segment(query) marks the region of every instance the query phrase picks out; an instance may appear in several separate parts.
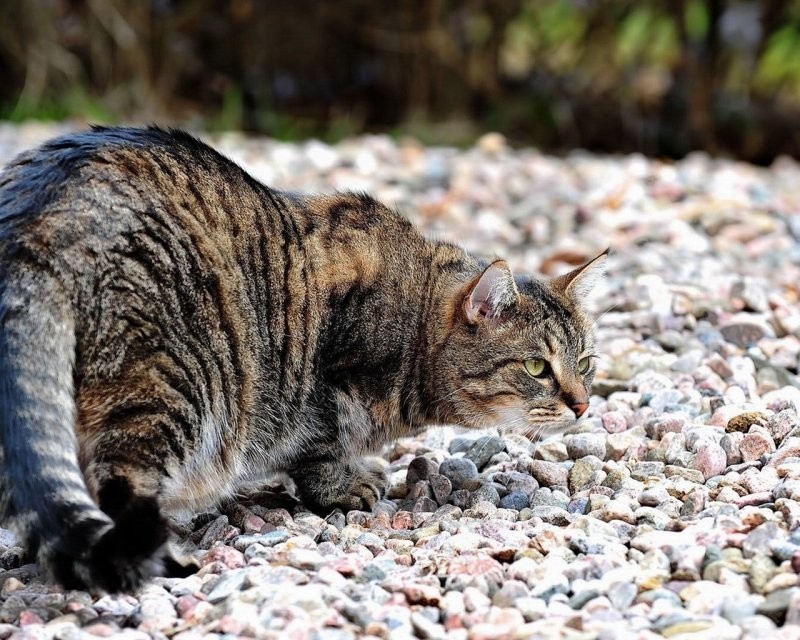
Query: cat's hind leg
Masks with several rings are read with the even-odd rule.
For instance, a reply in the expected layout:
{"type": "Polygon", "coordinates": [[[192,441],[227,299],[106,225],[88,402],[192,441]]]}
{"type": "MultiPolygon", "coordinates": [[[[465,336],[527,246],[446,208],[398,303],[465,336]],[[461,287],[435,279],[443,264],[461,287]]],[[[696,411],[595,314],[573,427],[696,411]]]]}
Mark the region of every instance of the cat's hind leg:
{"type": "Polygon", "coordinates": [[[170,548],[168,524],[160,509],[158,499],[161,471],[106,461],[93,464],[87,470],[88,483],[97,487],[96,496],[100,509],[112,519],[113,525],[97,540],[87,547],[87,552],[79,559],[60,554],[54,550],[43,549],[55,578],[65,588],[97,587],[108,592],[122,592],[134,590],[149,578],[156,576],[176,577],[189,575],[198,569],[193,563],[184,563],[176,560],[170,548]]]}
{"type": "Polygon", "coordinates": [[[321,512],[337,507],[341,507],[347,510],[372,509],[382,496],[387,484],[387,476],[381,461],[377,459],[365,459],[357,461],[346,461],[328,460],[312,462],[298,466],[289,473],[295,483],[301,500],[314,511],[321,512]]]}
{"type": "MultiPolygon", "coordinates": [[[[160,501],[169,471],[181,462],[177,452],[185,456],[177,439],[183,432],[177,404],[171,405],[175,412],[167,414],[165,401],[154,395],[146,401],[129,399],[127,406],[118,401],[112,404],[114,408],[99,420],[87,412],[83,412],[84,423],[79,427],[80,456],[88,489],[102,512],[111,519],[112,525],[98,538],[86,541],[85,551],[78,557],[59,554],[56,549],[43,549],[45,562],[59,583],[68,588],[93,587],[109,592],[131,591],[153,576],[188,575],[198,568],[192,564],[185,565],[174,558],[170,546],[168,522],[162,512],[160,501]]],[[[106,398],[117,400],[109,388],[106,398]]]]}

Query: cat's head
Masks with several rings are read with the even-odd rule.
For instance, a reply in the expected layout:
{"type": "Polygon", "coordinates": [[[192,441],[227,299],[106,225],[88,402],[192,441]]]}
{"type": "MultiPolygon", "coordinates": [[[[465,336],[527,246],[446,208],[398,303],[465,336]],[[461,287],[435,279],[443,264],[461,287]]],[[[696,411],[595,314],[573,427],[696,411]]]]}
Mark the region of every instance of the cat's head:
{"type": "Polygon", "coordinates": [[[435,363],[435,412],[438,419],[473,428],[494,427],[523,434],[532,439],[561,431],[576,421],[588,408],[590,387],[596,369],[596,354],[593,330],[594,322],[583,309],[586,296],[603,273],[607,252],[566,275],[547,280],[514,275],[505,261],[496,261],[458,291],[452,300],[446,324],[447,335],[435,363]]]}

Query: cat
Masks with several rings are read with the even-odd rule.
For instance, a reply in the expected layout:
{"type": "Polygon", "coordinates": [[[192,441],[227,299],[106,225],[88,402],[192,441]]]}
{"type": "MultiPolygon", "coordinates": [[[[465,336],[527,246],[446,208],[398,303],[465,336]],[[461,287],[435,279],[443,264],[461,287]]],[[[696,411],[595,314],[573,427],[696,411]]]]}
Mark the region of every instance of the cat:
{"type": "Polygon", "coordinates": [[[548,280],[514,275],[505,260],[481,261],[453,244],[426,240],[405,218],[363,194],[301,195],[276,191],[259,183],[238,166],[188,133],[158,128],[97,127],[63,136],[19,156],[0,174],[0,520],[11,523],[52,580],[64,587],[110,592],[131,591],[151,576],[192,571],[170,554],[166,515],[205,508],[231,495],[239,483],[280,471],[292,477],[299,497],[311,510],[371,509],[387,484],[383,466],[363,458],[394,438],[416,434],[429,425],[449,423],[474,428],[503,426],[534,437],[563,429],[585,413],[595,368],[594,326],[584,307],[584,298],[602,272],[607,252],[566,275],[548,280]]]}

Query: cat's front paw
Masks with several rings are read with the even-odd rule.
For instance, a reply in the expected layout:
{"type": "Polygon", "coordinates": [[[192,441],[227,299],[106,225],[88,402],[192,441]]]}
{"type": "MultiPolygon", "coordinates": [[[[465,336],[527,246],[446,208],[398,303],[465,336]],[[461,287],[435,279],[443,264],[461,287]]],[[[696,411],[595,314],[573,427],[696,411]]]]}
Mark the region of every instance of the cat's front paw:
{"type": "Polygon", "coordinates": [[[368,459],[363,461],[346,463],[331,461],[312,465],[294,470],[291,474],[303,502],[315,511],[324,512],[339,506],[345,510],[371,510],[382,496],[388,481],[384,462],[378,459],[368,459]]]}
{"type": "Polygon", "coordinates": [[[385,465],[380,459],[368,459],[361,462],[354,470],[350,485],[342,495],[338,506],[342,506],[351,509],[365,509],[372,510],[377,502],[382,497],[388,483],[388,477],[385,469],[385,465]]]}

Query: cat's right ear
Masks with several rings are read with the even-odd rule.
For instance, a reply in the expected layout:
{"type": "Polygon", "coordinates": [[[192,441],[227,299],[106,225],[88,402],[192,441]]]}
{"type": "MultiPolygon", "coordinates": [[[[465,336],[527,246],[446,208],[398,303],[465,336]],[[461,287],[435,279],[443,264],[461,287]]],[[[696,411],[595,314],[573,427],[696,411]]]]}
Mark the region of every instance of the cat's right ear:
{"type": "Polygon", "coordinates": [[[564,275],[551,279],[551,285],[579,305],[583,304],[588,294],[605,275],[606,261],[610,250],[606,249],[603,253],[587,263],[564,275]]]}
{"type": "Polygon", "coordinates": [[[510,268],[504,260],[497,260],[488,266],[481,275],[472,282],[464,299],[463,308],[466,319],[471,324],[486,322],[494,323],[501,319],[503,313],[511,308],[519,302],[519,294],[510,268]]]}

